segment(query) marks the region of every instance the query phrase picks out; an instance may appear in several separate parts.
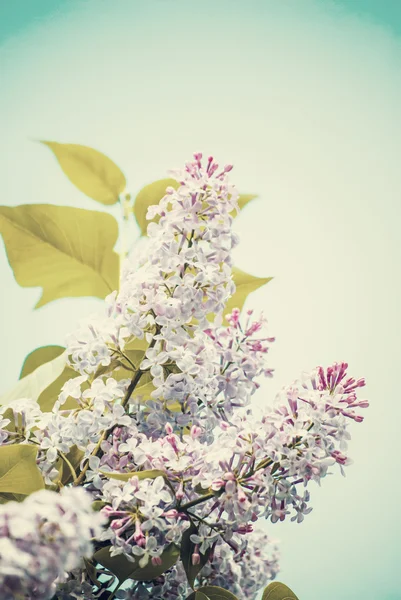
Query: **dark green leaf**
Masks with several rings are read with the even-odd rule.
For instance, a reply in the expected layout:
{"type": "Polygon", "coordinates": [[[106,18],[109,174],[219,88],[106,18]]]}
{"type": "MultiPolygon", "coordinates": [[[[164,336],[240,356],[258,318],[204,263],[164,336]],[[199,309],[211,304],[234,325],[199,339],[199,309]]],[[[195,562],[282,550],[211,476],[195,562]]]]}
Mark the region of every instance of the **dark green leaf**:
{"type": "Polygon", "coordinates": [[[138,581],[149,581],[158,577],[173,566],[177,561],[179,557],[179,549],[175,544],[170,544],[166,549],[161,556],[162,564],[154,566],[149,559],[149,564],[142,568],[138,566],[140,558],[136,557],[134,562],[129,561],[124,555],[120,555],[111,557],[109,552],[111,545],[103,548],[94,554],[94,559],[99,563],[105,567],[118,578],[120,582],[130,579],[138,581]]]}
{"type": "Polygon", "coordinates": [[[195,544],[191,541],[190,536],[194,534],[198,534],[198,529],[194,523],[191,523],[190,527],[186,529],[182,537],[181,548],[181,558],[188,581],[191,587],[194,587],[194,583],[197,576],[208,560],[211,552],[211,548],[204,554],[200,553],[200,563],[196,565],[192,565],[192,556],[195,549],[195,544]]]}
{"type": "Polygon", "coordinates": [[[206,596],[203,592],[199,591],[195,591],[186,598],[186,600],[210,600],[208,596],[206,596]]]}

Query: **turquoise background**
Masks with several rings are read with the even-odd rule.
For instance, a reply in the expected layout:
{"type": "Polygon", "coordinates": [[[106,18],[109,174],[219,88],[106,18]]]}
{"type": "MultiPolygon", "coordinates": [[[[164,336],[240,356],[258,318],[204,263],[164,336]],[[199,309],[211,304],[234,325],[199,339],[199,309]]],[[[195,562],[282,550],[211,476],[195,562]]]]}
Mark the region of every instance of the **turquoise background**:
{"type": "MultiPolygon", "coordinates": [[[[0,0],[0,177],[3,204],[52,203],[102,210],[101,206],[79,193],[66,179],[48,150],[34,141],[40,139],[86,144],[107,153],[125,171],[131,193],[183,163],[197,149],[235,165],[233,177],[241,191],[260,195],[235,222],[242,241],[235,254],[236,265],[256,275],[274,276],[274,281],[250,298],[248,305],[264,311],[277,340],[269,358],[276,376],[264,384],[254,400],[260,407],[269,402],[280,387],[316,365],[347,359],[352,375],[367,377],[366,395],[371,401],[364,424],[353,427],[350,454],[354,460],[345,477],[327,477],[320,488],[311,485],[313,511],[302,524],[264,524],[273,537],[281,541],[281,579],[293,588],[301,600],[392,600],[401,599],[399,501],[401,492],[400,475],[400,279],[401,29],[401,2],[373,0],[326,1],[188,0],[0,0]]],[[[1,299],[0,326],[3,343],[1,393],[14,385],[25,355],[37,346],[64,342],[65,335],[76,327],[77,321],[101,305],[96,299],[63,299],[32,312],[41,291],[17,286],[2,248],[0,254],[1,299]]]]}

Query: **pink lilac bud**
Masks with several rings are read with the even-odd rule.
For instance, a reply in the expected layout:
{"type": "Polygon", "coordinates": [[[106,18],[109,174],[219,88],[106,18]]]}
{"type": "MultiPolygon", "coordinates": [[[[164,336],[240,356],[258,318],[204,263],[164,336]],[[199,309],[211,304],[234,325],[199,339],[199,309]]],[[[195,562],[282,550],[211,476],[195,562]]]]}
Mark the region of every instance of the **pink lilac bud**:
{"type": "Polygon", "coordinates": [[[175,494],[177,500],[181,500],[183,499],[185,495],[184,493],[183,486],[182,482],[180,482],[179,486],[175,494]]]}
{"type": "Polygon", "coordinates": [[[199,552],[199,546],[197,545],[196,544],[195,548],[194,552],[193,552],[191,561],[193,566],[198,565],[200,564],[200,560],[201,558],[199,552]]]}

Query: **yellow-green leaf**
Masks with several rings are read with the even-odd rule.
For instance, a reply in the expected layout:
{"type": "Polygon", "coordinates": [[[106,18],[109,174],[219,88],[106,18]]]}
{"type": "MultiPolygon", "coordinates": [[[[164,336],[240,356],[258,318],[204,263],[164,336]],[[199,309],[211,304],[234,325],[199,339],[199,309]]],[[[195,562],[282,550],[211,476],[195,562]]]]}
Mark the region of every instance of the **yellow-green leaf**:
{"type": "Polygon", "coordinates": [[[22,379],[9,391],[0,397],[0,405],[8,404],[10,401],[22,398],[29,398],[34,400],[38,400],[42,392],[63,373],[66,365],[66,359],[65,352],[56,358],[40,366],[31,373],[22,379]]]}
{"type": "Polygon", "coordinates": [[[36,464],[37,450],[36,446],[25,444],[16,444],[10,445],[0,446],[0,492],[16,494],[23,494],[27,495],[33,492],[44,488],[44,482],[40,472],[36,464]]]}
{"type": "Polygon", "coordinates": [[[161,565],[154,565],[149,561],[148,565],[142,568],[138,566],[140,558],[133,555],[134,562],[129,561],[124,555],[110,556],[110,546],[105,547],[95,553],[93,558],[99,563],[105,567],[111,572],[122,582],[129,578],[138,581],[147,581],[152,580],[158,577],[173,566],[177,562],[180,553],[178,547],[174,544],[170,544],[160,557],[162,561],[161,565]]]}
{"type": "Polygon", "coordinates": [[[233,296],[228,301],[223,314],[229,314],[234,308],[238,308],[241,310],[249,294],[256,290],[270,281],[271,281],[272,277],[262,278],[253,276],[235,267],[233,269],[233,279],[236,286],[236,290],[233,296]]]}
{"type": "MultiPolygon", "coordinates": [[[[251,201],[257,197],[257,195],[251,194],[240,194],[238,200],[238,204],[241,211],[250,201],[251,201]]],[[[237,214],[237,211],[234,209],[231,213],[231,214],[234,218],[237,214]]]]}
{"type": "Polygon", "coordinates": [[[160,476],[164,477],[165,473],[160,470],[143,470],[145,471],[140,471],[124,473],[110,472],[104,471],[100,471],[103,475],[109,478],[123,481],[127,482],[134,476],[138,477],[139,480],[148,479],[154,479],[160,476]]]}
{"type": "Polygon", "coordinates": [[[82,192],[91,198],[105,205],[114,205],[118,200],[120,195],[124,190],[126,186],[126,180],[124,175],[117,165],[109,158],[100,152],[96,150],[86,146],[74,144],[63,144],[55,142],[45,141],[41,142],[46,145],[52,150],[65,174],[72,183],[82,192]]]}
{"type": "Polygon", "coordinates": [[[144,402],[150,399],[151,399],[151,393],[156,389],[154,386],[152,381],[149,382],[144,384],[137,387],[132,394],[131,398],[136,398],[141,401],[144,402]]]}
{"type": "MultiPolygon", "coordinates": [[[[63,370],[61,374],[42,391],[38,398],[38,402],[42,411],[45,412],[51,412],[64,384],[71,379],[79,376],[79,373],[67,365],[63,370]]],[[[69,397],[63,405],[64,410],[72,409],[77,407],[77,401],[69,397]]]]}
{"type": "Polygon", "coordinates": [[[265,588],[263,595],[262,600],[298,600],[297,596],[292,591],[289,587],[282,583],[274,581],[270,585],[265,588]]]}
{"type": "Polygon", "coordinates": [[[241,194],[239,195],[238,204],[241,210],[242,209],[251,201],[257,197],[257,195],[253,194],[241,194]]]}
{"type": "Polygon", "coordinates": [[[24,287],[43,287],[43,294],[36,306],[37,308],[53,300],[65,297],[94,296],[102,298],[118,288],[119,276],[119,257],[113,250],[118,234],[118,226],[114,218],[106,213],[75,208],[49,205],[32,204],[14,207],[0,207],[0,230],[4,239],[8,259],[18,283],[24,287]]]}
{"type": "MultiPolygon", "coordinates": [[[[149,222],[146,218],[148,207],[159,203],[161,199],[165,196],[166,188],[172,186],[175,190],[181,185],[176,180],[169,178],[159,180],[147,185],[139,191],[135,199],[133,208],[134,214],[141,231],[141,235],[146,235],[147,229],[149,222]]],[[[154,221],[159,222],[157,217],[154,221]]]]}
{"type": "Polygon", "coordinates": [[[50,345],[37,348],[27,355],[23,364],[20,375],[20,379],[30,374],[37,368],[43,364],[48,362],[61,355],[65,351],[65,347],[54,345],[50,345]]]}

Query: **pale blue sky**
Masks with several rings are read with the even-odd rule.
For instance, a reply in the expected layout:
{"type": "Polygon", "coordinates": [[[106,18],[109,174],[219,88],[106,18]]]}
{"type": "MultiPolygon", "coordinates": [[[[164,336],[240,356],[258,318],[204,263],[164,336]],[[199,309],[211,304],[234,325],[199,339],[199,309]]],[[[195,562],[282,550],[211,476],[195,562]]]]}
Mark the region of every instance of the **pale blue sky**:
{"type": "MultiPolygon", "coordinates": [[[[226,0],[89,0],[62,2],[1,3],[0,177],[4,204],[54,203],[101,210],[101,206],[77,192],[63,175],[49,151],[31,140],[40,139],[86,144],[105,152],[123,168],[133,193],[152,180],[163,176],[168,168],[179,166],[196,150],[214,154],[222,163],[234,162],[233,176],[241,191],[261,194],[235,223],[242,241],[236,253],[236,265],[257,275],[274,275],[275,279],[248,302],[266,313],[277,341],[270,357],[277,376],[262,387],[256,401],[262,405],[301,371],[337,360],[348,360],[353,375],[367,378],[366,396],[372,401],[364,424],[354,427],[350,453],[355,461],[344,479],[338,474],[311,488],[314,509],[302,525],[290,523],[266,526],[273,536],[281,540],[282,572],[278,578],[290,585],[302,600],[395,600],[401,598],[399,560],[400,532],[397,502],[401,492],[399,439],[400,407],[398,375],[400,371],[400,254],[401,57],[399,3],[356,0],[347,2],[226,0]]],[[[18,288],[3,250],[0,254],[2,289],[0,326],[5,345],[0,393],[14,384],[25,355],[39,345],[60,343],[80,318],[100,305],[93,299],[60,300],[32,313],[40,290],[18,288]]]]}

